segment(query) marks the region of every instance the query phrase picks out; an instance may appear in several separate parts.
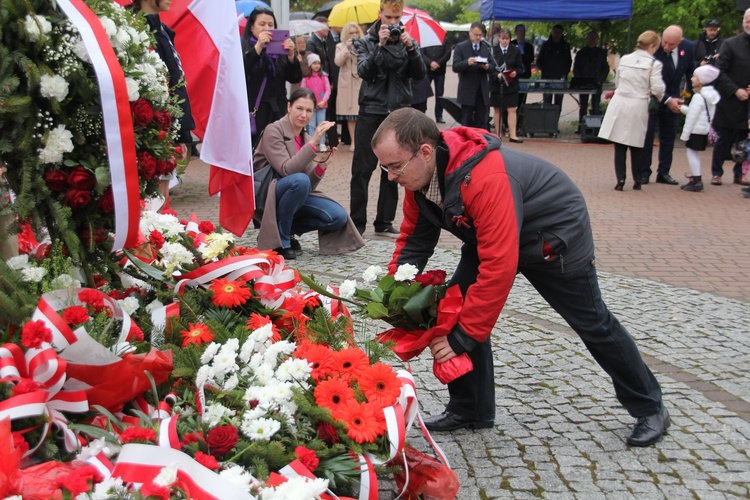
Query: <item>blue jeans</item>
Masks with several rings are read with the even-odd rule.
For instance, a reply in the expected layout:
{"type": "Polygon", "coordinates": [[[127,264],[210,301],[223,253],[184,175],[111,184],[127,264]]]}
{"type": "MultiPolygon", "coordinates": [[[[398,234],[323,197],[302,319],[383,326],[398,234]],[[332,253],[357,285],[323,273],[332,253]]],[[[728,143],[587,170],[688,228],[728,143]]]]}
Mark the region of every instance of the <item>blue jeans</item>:
{"type": "MultiPolygon", "coordinates": [[[[307,127],[307,131],[310,136],[314,135],[315,130],[319,124],[326,120],[326,109],[318,109],[316,108],[307,127]]],[[[320,146],[325,145],[325,135],[323,135],[321,139],[320,146]]]]}
{"type": "Polygon", "coordinates": [[[287,248],[291,246],[291,235],[298,235],[315,230],[332,231],[340,229],[347,224],[347,214],[343,207],[334,201],[317,196],[310,196],[311,183],[307,173],[295,173],[279,179],[276,184],[277,212],[277,221],[282,247],[287,248]]]}

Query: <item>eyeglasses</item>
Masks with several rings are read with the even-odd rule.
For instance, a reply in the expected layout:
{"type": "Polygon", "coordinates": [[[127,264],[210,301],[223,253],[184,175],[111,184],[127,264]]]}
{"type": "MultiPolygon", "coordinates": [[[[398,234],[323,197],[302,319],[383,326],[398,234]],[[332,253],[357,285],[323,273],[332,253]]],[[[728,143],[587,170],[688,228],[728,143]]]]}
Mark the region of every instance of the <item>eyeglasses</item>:
{"type": "Polygon", "coordinates": [[[327,150],[323,151],[317,151],[316,149],[315,156],[313,159],[314,162],[319,163],[326,163],[330,158],[333,152],[332,148],[327,150]]]}
{"type": "Polygon", "coordinates": [[[404,165],[399,169],[392,169],[386,166],[381,163],[380,168],[385,172],[389,174],[397,175],[398,176],[402,175],[405,169],[410,163],[417,155],[419,153],[419,149],[417,149],[408,161],[404,163],[404,165]]]}

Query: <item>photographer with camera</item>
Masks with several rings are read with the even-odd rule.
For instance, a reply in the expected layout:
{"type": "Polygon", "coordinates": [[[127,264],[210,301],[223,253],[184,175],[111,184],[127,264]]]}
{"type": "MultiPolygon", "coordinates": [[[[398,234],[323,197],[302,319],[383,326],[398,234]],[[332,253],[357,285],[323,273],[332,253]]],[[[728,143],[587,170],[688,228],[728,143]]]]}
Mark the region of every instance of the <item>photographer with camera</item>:
{"type": "Polygon", "coordinates": [[[470,25],[469,39],[457,44],[453,56],[453,69],[459,76],[458,93],[458,100],[461,105],[461,124],[465,126],[486,129],[490,102],[490,90],[489,77],[496,78],[497,72],[490,45],[484,40],[485,28],[481,22],[475,22],[470,25]]]}
{"type": "Polygon", "coordinates": [[[696,67],[707,64],[711,64],[715,65],[723,40],[719,35],[720,27],[720,22],[716,19],[709,19],[704,24],[704,29],[695,44],[695,63],[696,67]]]}
{"type": "MultiPolygon", "coordinates": [[[[352,165],[351,194],[351,217],[361,234],[365,231],[367,223],[368,186],[373,172],[378,167],[378,161],[370,146],[370,142],[376,130],[389,113],[400,108],[410,107],[412,102],[411,79],[422,80],[427,72],[417,43],[404,29],[400,23],[404,5],[403,0],[381,0],[379,18],[362,39],[355,43],[357,55],[357,69],[362,82],[359,98],[359,112],[355,133],[355,148],[352,165]]],[[[387,172],[380,171],[380,185],[376,217],[374,223],[375,234],[395,238],[400,233],[393,226],[398,200],[398,185],[388,179],[387,172]]]]}

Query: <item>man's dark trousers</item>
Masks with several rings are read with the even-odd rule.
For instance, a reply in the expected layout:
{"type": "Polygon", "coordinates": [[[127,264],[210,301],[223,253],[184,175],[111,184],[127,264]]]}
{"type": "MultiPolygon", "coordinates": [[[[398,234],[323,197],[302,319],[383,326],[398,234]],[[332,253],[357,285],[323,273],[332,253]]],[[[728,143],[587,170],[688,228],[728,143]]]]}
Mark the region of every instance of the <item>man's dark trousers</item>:
{"type": "MultiPolygon", "coordinates": [[[[730,152],[734,142],[743,138],[747,137],[747,130],[738,130],[731,128],[714,128],[718,137],[712,155],[712,162],[711,164],[712,176],[722,176],[724,172],[723,165],[726,160],[730,158],[730,152]]],[[[742,177],[742,163],[734,163],[733,171],[734,177],[742,177]]]]}
{"type": "Polygon", "coordinates": [[[487,129],[489,107],[485,103],[481,91],[477,92],[474,106],[461,105],[462,117],[461,124],[464,126],[485,129],[487,129]]]}
{"type": "Polygon", "coordinates": [[[432,85],[434,81],[435,109],[435,117],[436,121],[443,119],[443,107],[438,98],[443,96],[444,92],[445,74],[438,74],[428,71],[428,76],[432,85]]]}
{"type": "Polygon", "coordinates": [[[652,173],[651,167],[656,124],[658,120],[659,132],[659,151],[657,175],[669,175],[672,163],[674,146],[675,142],[678,119],[678,115],[673,113],[665,104],[660,104],[658,113],[649,115],[648,125],[643,154],[644,161],[644,165],[642,169],[642,177],[649,177],[652,173]]]}
{"type": "MultiPolygon", "coordinates": [[[[661,389],[653,374],[645,364],[630,334],[607,308],[602,299],[595,268],[592,262],[574,270],[566,268],[561,273],[560,266],[553,264],[549,270],[522,268],[518,269],[541,295],[562,317],[580,337],[596,361],[611,376],[617,398],[632,416],[637,418],[651,415],[658,412],[661,402],[661,389]]],[[[489,339],[479,344],[469,354],[475,367],[473,371],[448,384],[450,400],[446,410],[473,420],[494,420],[494,375],[491,344],[489,339]]],[[[479,259],[474,246],[466,244],[462,248],[462,256],[450,284],[459,283],[463,291],[475,281],[478,273],[479,259]]]]}
{"type": "Polygon", "coordinates": [[[387,115],[359,113],[355,130],[355,151],[353,157],[352,168],[350,213],[352,220],[357,228],[362,232],[366,227],[369,183],[374,170],[379,170],[381,175],[376,217],[374,225],[376,231],[383,230],[391,226],[396,214],[398,199],[398,185],[394,182],[388,180],[388,174],[378,168],[378,159],[370,147],[370,143],[374,134],[387,115]]]}

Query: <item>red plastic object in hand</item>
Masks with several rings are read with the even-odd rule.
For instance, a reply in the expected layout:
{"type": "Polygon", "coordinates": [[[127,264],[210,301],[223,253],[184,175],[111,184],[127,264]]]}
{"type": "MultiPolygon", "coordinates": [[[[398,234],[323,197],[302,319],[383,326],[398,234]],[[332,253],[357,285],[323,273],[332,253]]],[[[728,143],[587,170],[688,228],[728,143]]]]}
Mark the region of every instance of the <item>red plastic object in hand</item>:
{"type": "MultiPolygon", "coordinates": [[[[408,500],[428,499],[437,500],[451,500],[456,498],[460,485],[457,473],[434,458],[412,447],[406,446],[404,452],[408,469],[408,483],[405,494],[400,498],[408,500]]],[[[399,491],[403,488],[406,478],[404,471],[400,471],[393,474],[399,491]]],[[[398,454],[391,463],[404,466],[403,456],[398,454]]]]}

